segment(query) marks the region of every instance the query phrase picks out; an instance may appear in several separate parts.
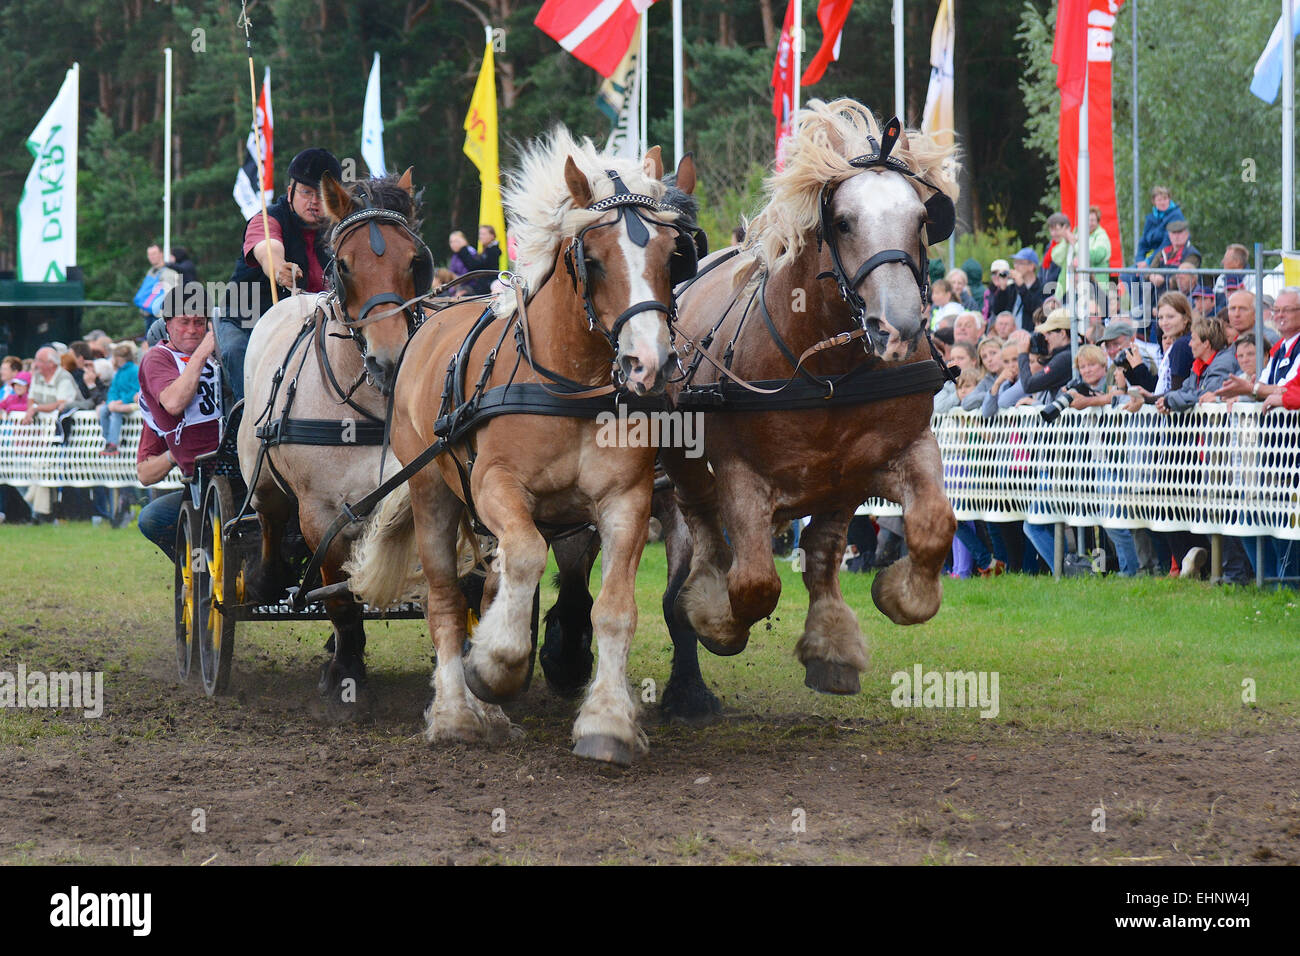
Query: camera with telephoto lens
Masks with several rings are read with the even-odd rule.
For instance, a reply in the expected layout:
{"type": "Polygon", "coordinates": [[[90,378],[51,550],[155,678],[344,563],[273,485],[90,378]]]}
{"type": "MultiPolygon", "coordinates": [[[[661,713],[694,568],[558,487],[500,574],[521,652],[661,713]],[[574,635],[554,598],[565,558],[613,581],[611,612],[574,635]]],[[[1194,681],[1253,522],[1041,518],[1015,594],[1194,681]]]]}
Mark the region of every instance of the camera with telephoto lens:
{"type": "Polygon", "coordinates": [[[1040,411],[1040,416],[1045,423],[1051,423],[1057,420],[1063,411],[1071,406],[1075,396],[1090,397],[1095,394],[1094,390],[1081,380],[1075,379],[1066,385],[1052,402],[1040,411]]]}
{"type": "Polygon", "coordinates": [[[1044,358],[1050,355],[1051,348],[1047,341],[1045,334],[1041,332],[1035,332],[1031,334],[1029,344],[1029,352],[1037,356],[1044,358]]]}

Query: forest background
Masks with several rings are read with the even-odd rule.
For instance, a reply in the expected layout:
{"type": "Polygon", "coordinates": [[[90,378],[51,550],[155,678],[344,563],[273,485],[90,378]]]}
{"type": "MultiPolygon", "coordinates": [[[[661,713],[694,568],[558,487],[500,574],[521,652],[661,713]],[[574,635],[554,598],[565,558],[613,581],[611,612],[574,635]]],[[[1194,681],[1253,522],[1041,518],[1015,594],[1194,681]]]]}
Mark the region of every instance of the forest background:
{"type": "MultiPolygon", "coordinates": [[[[162,238],[163,48],[174,49],[173,244],[189,248],[205,281],[227,279],[239,248],[244,223],[231,195],[251,117],[247,59],[237,2],[221,0],[7,0],[0,11],[1,75],[7,95],[0,107],[0,270],[14,269],[15,210],[31,160],[22,143],[50,103],[72,61],[80,61],[79,256],[89,298],[129,301],[146,267],[145,246],[162,238]]],[[[496,53],[502,167],[510,166],[520,144],[558,121],[603,143],[611,126],[594,101],[600,77],[532,25],[541,0],[254,0],[248,4],[259,85],[265,65],[272,69],[276,192],[284,190],[287,162],[302,146],[321,145],[358,163],[364,90],[373,52],[381,53],[385,154],[391,170],[413,165],[424,194],[423,234],[441,265],[447,257],[446,235],[457,227],[474,236],[479,198],[477,171],[462,152],[463,120],[484,51],[484,24],[502,29],[504,49],[496,53]]],[[[1168,184],[1192,223],[1192,240],[1214,265],[1227,242],[1280,244],[1280,102],[1266,105],[1248,93],[1251,71],[1279,13],[1278,4],[1230,4],[1223,0],[1139,0],[1138,96],[1131,83],[1131,10],[1122,7],[1114,30],[1114,119],[1119,215],[1127,259],[1132,257],[1132,115],[1140,120],[1140,214],[1152,184],[1168,184]]],[[[1043,218],[1059,204],[1056,153],[1058,100],[1050,57],[1055,4],[1047,0],[956,0],[955,123],[963,164],[957,260],[973,254],[983,265],[1028,243],[1042,249],[1043,218]]],[[[770,77],[785,4],[779,0],[685,0],[686,148],[696,153],[711,247],[721,247],[741,216],[756,212],[773,148],[770,77]]],[[[845,29],[841,57],[803,97],[853,96],[886,117],[894,105],[891,0],[856,0],[845,29]]],[[[667,2],[651,7],[648,49],[650,138],[672,152],[671,19],[667,2]]],[[[906,123],[918,124],[928,82],[930,35],[939,0],[905,0],[906,123]]],[[[132,309],[88,311],[85,322],[125,333],[138,323],[132,309]]],[[[804,0],[808,58],[822,41],[812,0],[804,0]]]]}

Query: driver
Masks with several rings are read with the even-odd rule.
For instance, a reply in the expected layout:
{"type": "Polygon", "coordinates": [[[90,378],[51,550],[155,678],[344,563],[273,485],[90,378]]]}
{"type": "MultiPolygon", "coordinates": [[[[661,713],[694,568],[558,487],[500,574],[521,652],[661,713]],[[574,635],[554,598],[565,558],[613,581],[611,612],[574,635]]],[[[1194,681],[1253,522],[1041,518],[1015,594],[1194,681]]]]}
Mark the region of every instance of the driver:
{"type": "Polygon", "coordinates": [[[343,169],[336,157],[325,149],[312,147],[299,152],[289,164],[287,193],[267,207],[267,229],[259,211],[246,224],[241,256],[232,275],[217,329],[222,364],[235,402],[242,399],[244,390],[244,358],[253,325],[271,305],[272,262],[277,286],[284,291],[316,293],[325,290],[325,277],[330,261],[323,230],[326,219],[319,187],[322,176],[327,172],[340,181],[343,169]]]}
{"type": "MultiPolygon", "coordinates": [[[[139,405],[144,422],[137,454],[137,475],[142,485],[151,485],[163,480],[175,465],[186,475],[193,473],[195,459],[218,448],[221,436],[221,370],[214,358],[215,341],[207,313],[207,305],[202,286],[196,283],[170,290],[162,306],[168,340],[148,350],[139,369],[140,388],[139,405]]],[[[142,533],[175,561],[176,530],[181,507],[188,488],[158,497],[139,512],[138,523],[142,533]]]]}

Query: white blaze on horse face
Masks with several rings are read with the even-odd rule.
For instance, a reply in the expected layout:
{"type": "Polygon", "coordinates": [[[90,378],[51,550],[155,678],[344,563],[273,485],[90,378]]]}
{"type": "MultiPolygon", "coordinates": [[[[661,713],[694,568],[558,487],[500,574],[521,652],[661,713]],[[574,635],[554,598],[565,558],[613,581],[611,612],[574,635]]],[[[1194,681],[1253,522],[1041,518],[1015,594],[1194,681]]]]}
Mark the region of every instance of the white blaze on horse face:
{"type": "MultiPolygon", "coordinates": [[[[665,313],[649,309],[634,316],[624,326],[619,336],[620,360],[634,393],[640,395],[663,390],[663,373],[669,366],[670,349],[665,313]]],[[[627,272],[627,279],[629,287],[627,307],[657,299],[649,280],[647,262],[647,247],[641,247],[632,242],[624,228],[620,228],[619,242],[627,272]]],[[[647,225],[656,234],[660,229],[647,225]]]]}
{"type": "MultiPolygon", "coordinates": [[[[841,260],[850,280],[871,256],[888,249],[902,250],[915,258],[923,254],[918,228],[925,210],[916,190],[902,173],[868,171],[843,183],[835,194],[835,216],[845,216],[851,227],[849,234],[836,232],[841,260]]],[[[905,263],[885,263],[872,271],[862,282],[857,290],[865,301],[869,320],[874,320],[886,342],[875,342],[877,354],[887,360],[900,360],[910,355],[924,327],[919,288],[912,270],[905,263]]],[[[929,264],[923,260],[917,263],[923,270],[929,264]]]]}

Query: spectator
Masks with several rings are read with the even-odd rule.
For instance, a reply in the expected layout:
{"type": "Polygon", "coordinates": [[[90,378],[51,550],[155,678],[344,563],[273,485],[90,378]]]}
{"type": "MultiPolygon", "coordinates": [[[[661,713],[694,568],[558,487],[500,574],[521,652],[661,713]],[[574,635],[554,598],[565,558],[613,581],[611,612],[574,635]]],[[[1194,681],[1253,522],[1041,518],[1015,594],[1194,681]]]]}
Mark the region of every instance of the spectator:
{"type": "MultiPolygon", "coordinates": [[[[449,260],[449,269],[457,277],[461,276],[481,268],[478,256],[474,248],[469,245],[464,233],[458,230],[449,235],[448,244],[452,254],[449,260]]],[[[467,292],[473,287],[463,283],[459,288],[467,292]]]]}
{"type": "Polygon", "coordinates": [[[1137,340],[1134,325],[1128,319],[1117,319],[1106,326],[1097,343],[1102,346],[1113,363],[1107,374],[1106,389],[1110,390],[1114,386],[1117,374],[1123,375],[1126,386],[1136,386],[1152,390],[1156,388],[1160,353],[1155,345],[1137,340]]]}
{"type": "Polygon", "coordinates": [[[1013,293],[1008,292],[1011,286],[1011,265],[1004,259],[995,259],[990,268],[990,284],[986,289],[983,310],[984,317],[988,319],[1002,311],[1010,312],[1011,297],[1013,293]],[[1000,299],[1006,303],[1006,308],[999,309],[994,306],[1000,299]]]}
{"type": "Polygon", "coordinates": [[[83,338],[96,358],[108,358],[113,344],[110,337],[103,330],[94,329],[83,338]]]}
{"type": "Polygon", "coordinates": [[[29,404],[28,391],[31,379],[31,373],[24,371],[19,371],[13,375],[7,384],[7,393],[0,401],[0,413],[19,412],[25,412],[29,404]]]}
{"type": "MultiPolygon", "coordinates": [[[[65,409],[77,400],[79,393],[73,376],[61,366],[54,347],[44,345],[36,354],[27,410],[22,420],[23,424],[30,424],[40,415],[45,420],[55,419],[61,416],[65,409]]],[[[24,496],[32,510],[34,522],[53,521],[51,488],[39,483],[32,483],[24,496]]]]}
{"type": "Polygon", "coordinates": [[[1017,328],[1014,314],[1010,312],[1002,312],[997,314],[993,324],[993,334],[1005,342],[1010,341],[1017,328]]]}
{"type": "Polygon", "coordinates": [[[1055,294],[1061,285],[1063,267],[1067,266],[1070,246],[1070,220],[1064,213],[1057,212],[1050,215],[1046,222],[1049,235],[1049,243],[1043,258],[1043,280],[1046,294],[1055,294]]]}
{"type": "Polygon", "coordinates": [[[1037,275],[1038,257],[1033,249],[1026,247],[1018,251],[1013,258],[1012,285],[996,298],[993,304],[995,311],[1011,311],[1022,328],[1032,332],[1034,311],[1041,306],[1044,298],[1042,278],[1037,275]]]}
{"type": "Polygon", "coordinates": [[[977,305],[968,288],[968,276],[962,269],[953,269],[944,276],[953,294],[953,299],[959,303],[963,310],[970,311],[977,309],[977,305]]]}
{"type": "MultiPolygon", "coordinates": [[[[1231,273],[1226,271],[1215,278],[1213,288],[1216,298],[1215,311],[1228,307],[1232,294],[1242,287],[1244,276],[1240,273],[1231,273]]],[[[1249,252],[1244,245],[1235,243],[1227,246],[1221,260],[1224,269],[1244,270],[1247,266],[1249,261],[1249,252]]]]}
{"type": "Polygon", "coordinates": [[[963,262],[962,269],[966,273],[968,289],[973,301],[977,304],[973,307],[983,313],[983,308],[985,304],[987,291],[983,283],[983,271],[979,262],[972,257],[963,262]]]}
{"type": "MultiPolygon", "coordinates": [[[[495,228],[488,224],[481,224],[479,228],[479,239],[478,268],[497,272],[503,267],[501,263],[501,250],[495,228]]],[[[476,294],[486,294],[490,292],[495,276],[483,276],[470,282],[476,294]]]]}
{"type": "Polygon", "coordinates": [[[169,288],[177,284],[178,276],[176,272],[167,268],[164,262],[163,251],[157,243],[151,243],[146,250],[149,266],[133,299],[134,303],[139,310],[146,331],[157,315],[156,308],[169,288]]]}
{"type": "Polygon", "coordinates": [[[1274,393],[1283,391],[1286,385],[1296,378],[1300,365],[1300,287],[1286,287],[1279,292],[1271,312],[1274,324],[1281,336],[1281,341],[1271,350],[1269,359],[1259,371],[1257,380],[1253,382],[1234,375],[1217,392],[1222,399],[1250,395],[1258,402],[1274,393]]]}
{"type": "Polygon", "coordinates": [[[1145,401],[1154,401],[1168,392],[1180,389],[1191,371],[1194,360],[1190,345],[1191,324],[1193,316],[1191,306],[1185,296],[1176,292],[1169,292],[1161,296],[1157,304],[1157,317],[1163,336],[1162,343],[1164,347],[1158,370],[1156,387],[1154,391],[1142,389],[1141,393],[1145,401]]]}
{"type": "Polygon", "coordinates": [[[1181,387],[1166,394],[1156,402],[1157,411],[1163,414],[1178,411],[1185,411],[1200,403],[1219,401],[1217,390],[1232,376],[1240,371],[1234,350],[1229,348],[1224,325],[1217,318],[1197,316],[1192,319],[1189,345],[1194,360],[1191,373],[1181,387]]]}
{"type": "Polygon", "coordinates": [[[1018,356],[1019,381],[1026,394],[1041,392],[1051,393],[1050,398],[1071,379],[1070,337],[1071,320],[1068,311],[1058,308],[1036,331],[1044,335],[1049,352],[1046,368],[1040,373],[1032,375],[1029,364],[1030,342],[1022,339],[1018,356]]]}
{"type": "Polygon", "coordinates": [[[136,349],[131,343],[123,343],[115,346],[113,362],[116,370],[104,402],[97,409],[106,443],[100,455],[115,457],[118,453],[118,442],[124,417],[138,409],[137,400],[140,389],[138,371],[135,361],[136,349]]]}
{"type": "Polygon", "coordinates": [[[1004,362],[1002,356],[1003,342],[995,337],[985,337],[979,341],[977,348],[978,358],[977,370],[982,374],[968,395],[962,397],[961,406],[964,410],[973,411],[982,409],[985,399],[1004,368],[1004,362]]]}
{"type": "MultiPolygon", "coordinates": [[[[1190,262],[1193,268],[1198,267],[1201,261],[1201,253],[1190,243],[1190,228],[1185,220],[1179,219],[1170,222],[1168,226],[1169,244],[1161,248],[1151,262],[1152,268],[1168,269],[1181,267],[1184,261],[1190,262]]],[[[1158,290],[1164,286],[1165,282],[1164,276],[1152,273],[1147,279],[1158,290]]]]}
{"type": "Polygon", "coordinates": [[[181,286],[198,282],[197,266],[190,253],[186,247],[173,245],[169,265],[178,274],[181,286]]]}
{"type": "MultiPolygon", "coordinates": [[[[0,401],[12,394],[11,384],[16,374],[24,370],[21,358],[11,355],[0,361],[0,401]]],[[[27,380],[30,385],[30,375],[27,380]]]]}
{"type": "Polygon", "coordinates": [[[1152,188],[1151,199],[1153,206],[1144,223],[1143,231],[1137,253],[1140,265],[1142,260],[1150,263],[1154,255],[1170,244],[1169,224],[1185,219],[1178,204],[1172,201],[1169,188],[1158,185],[1152,188]]]}
{"type": "Polygon", "coordinates": [[[962,307],[960,303],[955,301],[949,283],[944,279],[938,279],[931,285],[931,302],[933,307],[932,328],[937,328],[949,315],[954,317],[962,312],[962,307]]]}
{"type": "MultiPolygon", "coordinates": [[[[1100,223],[1101,213],[1099,207],[1091,206],[1089,212],[1089,244],[1090,264],[1091,268],[1103,268],[1109,265],[1112,249],[1109,235],[1100,223]]],[[[1091,275],[1091,279],[1100,295],[1104,297],[1110,286],[1110,275],[1103,273],[1091,275]]]]}
{"type": "Polygon", "coordinates": [[[974,311],[967,311],[958,314],[954,321],[954,340],[958,342],[966,342],[973,345],[979,342],[983,328],[983,320],[979,313],[974,311]]]}
{"type": "Polygon", "coordinates": [[[1253,334],[1256,322],[1255,305],[1255,296],[1251,292],[1238,288],[1227,297],[1227,333],[1229,342],[1236,342],[1242,335],[1253,334]]]}
{"type": "MultiPolygon", "coordinates": [[[[163,305],[169,341],[149,350],[140,366],[139,406],[146,424],[137,453],[137,475],[144,486],[160,482],[175,464],[186,476],[193,472],[195,458],[214,450],[220,441],[220,387],[221,369],[214,357],[216,344],[207,314],[206,296],[194,297],[175,290],[163,305]]],[[[183,498],[190,493],[188,488],[156,498],[139,513],[138,523],[142,533],[174,561],[176,530],[183,498]]]]}

